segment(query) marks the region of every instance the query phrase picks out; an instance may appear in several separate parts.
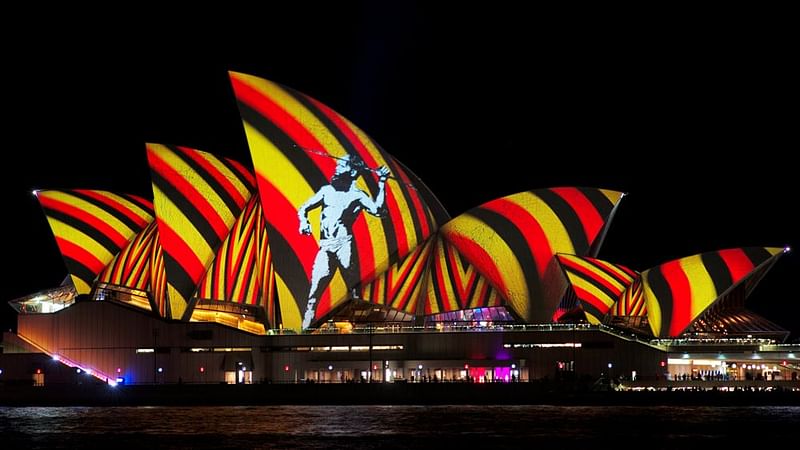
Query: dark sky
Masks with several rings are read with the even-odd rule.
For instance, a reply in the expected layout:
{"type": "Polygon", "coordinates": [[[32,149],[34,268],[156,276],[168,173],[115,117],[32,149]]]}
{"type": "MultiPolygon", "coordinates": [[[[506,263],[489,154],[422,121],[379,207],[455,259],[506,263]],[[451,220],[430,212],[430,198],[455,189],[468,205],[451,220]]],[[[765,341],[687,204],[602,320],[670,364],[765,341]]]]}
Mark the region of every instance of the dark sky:
{"type": "MultiPolygon", "coordinates": [[[[30,191],[35,188],[91,188],[124,191],[152,197],[143,144],[147,141],[186,145],[249,163],[249,156],[226,70],[247,72],[285,84],[319,99],[352,120],[424,180],[453,216],[496,197],[534,188],[570,185],[604,187],[628,192],[599,257],[643,270],[671,259],[717,249],[741,246],[798,246],[796,167],[786,161],[797,148],[797,75],[788,38],[780,24],[712,19],[690,22],[683,19],[622,23],[530,16],[512,10],[493,13],[482,11],[426,11],[412,6],[353,6],[306,17],[307,11],[279,11],[258,18],[258,28],[232,20],[190,23],[145,22],[129,28],[115,23],[32,24],[27,33],[47,33],[47,43],[34,45],[19,35],[5,57],[4,101],[7,176],[3,178],[4,197],[11,205],[6,214],[6,300],[59,284],[66,272],[44,218],[30,191]]],[[[800,331],[800,299],[791,284],[800,273],[800,257],[790,254],[781,260],[753,294],[748,306],[785,327],[800,331]]],[[[12,326],[12,309],[0,305],[4,328],[12,326]]]]}

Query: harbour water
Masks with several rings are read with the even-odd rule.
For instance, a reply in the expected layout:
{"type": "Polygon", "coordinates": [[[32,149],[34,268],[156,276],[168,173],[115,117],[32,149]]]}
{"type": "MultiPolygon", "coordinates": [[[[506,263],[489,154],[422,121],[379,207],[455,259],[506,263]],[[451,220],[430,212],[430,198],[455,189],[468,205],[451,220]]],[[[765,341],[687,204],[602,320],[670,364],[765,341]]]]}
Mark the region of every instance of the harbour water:
{"type": "Polygon", "coordinates": [[[800,421],[800,406],[731,407],[681,406],[462,406],[341,406],[270,406],[104,407],[0,407],[0,433],[3,449],[68,448],[193,448],[197,449],[348,448],[475,448],[523,448],[532,444],[553,445],[557,448],[584,448],[609,443],[616,448],[696,448],[723,443],[742,445],[746,443],[795,445],[800,421]]]}

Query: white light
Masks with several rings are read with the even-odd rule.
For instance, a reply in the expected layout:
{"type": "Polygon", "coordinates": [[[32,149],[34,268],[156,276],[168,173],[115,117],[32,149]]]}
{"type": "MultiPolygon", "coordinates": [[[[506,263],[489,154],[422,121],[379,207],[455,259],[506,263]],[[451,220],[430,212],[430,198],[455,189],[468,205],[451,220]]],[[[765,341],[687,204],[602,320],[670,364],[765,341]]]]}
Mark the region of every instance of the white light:
{"type": "Polygon", "coordinates": [[[516,369],[516,364],[512,364],[511,367],[512,369],[516,369]]]}
{"type": "Polygon", "coordinates": [[[90,369],[86,369],[85,372],[87,375],[91,375],[92,374],[92,370],[90,369]]]}
{"type": "Polygon", "coordinates": [[[613,364],[609,362],[608,365],[608,367],[609,369],[613,367],[613,364]]]}
{"type": "Polygon", "coordinates": [[[60,357],[57,355],[53,355],[52,358],[55,361],[60,361],[60,357]]]}
{"type": "Polygon", "coordinates": [[[422,364],[419,364],[418,367],[419,370],[422,370],[423,366],[422,364]]]}
{"type": "Polygon", "coordinates": [[[158,373],[162,373],[163,372],[163,368],[161,367],[158,368],[158,373]]]}
{"type": "Polygon", "coordinates": [[[332,371],[333,370],[333,366],[331,365],[329,365],[328,368],[329,371],[332,371]]]}
{"type": "Polygon", "coordinates": [[[117,386],[117,382],[113,380],[109,379],[108,382],[108,383],[111,387],[115,387],[117,386]]]}
{"type": "Polygon", "coordinates": [[[4,370],[0,369],[0,375],[2,375],[3,371],[4,370]]]}
{"type": "Polygon", "coordinates": [[[82,371],[80,368],[77,368],[76,371],[76,373],[80,374],[82,371]]]}
{"type": "Polygon", "coordinates": [[[791,251],[791,250],[790,246],[786,246],[784,249],[784,253],[787,253],[791,251]]]}
{"type": "Polygon", "coordinates": [[[38,191],[40,190],[35,189],[33,190],[32,191],[32,195],[36,197],[38,196],[38,191]]]}

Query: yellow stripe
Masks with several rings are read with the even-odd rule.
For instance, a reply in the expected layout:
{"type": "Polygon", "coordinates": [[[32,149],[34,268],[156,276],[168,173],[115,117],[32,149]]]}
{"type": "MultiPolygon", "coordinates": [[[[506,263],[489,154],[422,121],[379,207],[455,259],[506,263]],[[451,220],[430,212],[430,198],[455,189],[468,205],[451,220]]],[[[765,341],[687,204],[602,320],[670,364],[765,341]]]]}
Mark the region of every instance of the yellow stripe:
{"type": "MultiPolygon", "coordinates": [[[[612,205],[616,205],[619,200],[620,200],[622,193],[622,192],[604,189],[597,189],[607,198],[608,198],[612,205]]],[[[606,220],[605,216],[603,219],[606,220]]]]}
{"type": "Polygon", "coordinates": [[[94,256],[105,265],[113,259],[114,255],[110,253],[107,249],[89,236],[75,228],[54,218],[48,217],[48,221],[52,230],[54,235],[83,249],[94,256]]]}
{"type": "MultiPolygon", "coordinates": [[[[572,285],[580,288],[586,291],[592,295],[598,298],[605,306],[609,307],[613,304],[615,299],[611,298],[605,293],[594,285],[581,278],[577,278],[570,277],[570,281],[572,285]]],[[[585,298],[580,300],[585,301],[585,298]]]]}
{"type": "Polygon", "coordinates": [[[153,187],[155,208],[158,217],[166,223],[186,244],[195,254],[206,268],[213,257],[213,252],[204,238],[189,219],[184,216],[183,212],[170,201],[154,183],[153,187]]]}
{"type": "Polygon", "coordinates": [[[190,166],[174,152],[166,147],[156,144],[150,144],[148,148],[155,153],[169,166],[189,182],[209,204],[213,210],[217,212],[225,224],[229,228],[236,218],[223,200],[211,185],[210,185],[190,166]]]}
{"type": "Polygon", "coordinates": [[[59,201],[70,205],[98,219],[112,228],[122,235],[128,241],[135,235],[136,231],[129,228],[125,223],[121,221],[115,216],[109,213],[105,210],[81,198],[59,191],[50,191],[40,194],[43,198],[44,197],[59,201]]]}
{"type": "Polygon", "coordinates": [[[302,317],[296,301],[280,275],[276,271],[275,277],[283,327],[300,331],[302,324],[302,317]]]}
{"type": "Polygon", "coordinates": [[[642,277],[643,293],[648,313],[648,322],[652,332],[655,337],[661,337],[661,323],[662,325],[660,305],[657,298],[654,294],[647,280],[649,270],[642,273],[642,277]]]}
{"type": "Polygon", "coordinates": [[[774,256],[780,253],[783,253],[785,249],[784,248],[768,247],[762,247],[767,251],[773,256],[774,256]]]}
{"type": "Polygon", "coordinates": [[[446,261],[449,252],[456,251],[452,248],[442,241],[442,245],[439,246],[439,265],[441,276],[443,282],[440,288],[444,291],[439,293],[444,295],[443,302],[443,307],[445,307],[445,311],[453,311],[461,309],[458,295],[454,289],[450,279],[450,275],[446,261]]]}
{"type": "Polygon", "coordinates": [[[103,191],[94,191],[111,198],[128,208],[132,212],[147,223],[151,222],[153,219],[152,215],[136,203],[134,203],[126,198],[111,192],[103,191]]]}
{"type": "MultiPolygon", "coordinates": [[[[565,257],[575,264],[585,269],[595,276],[604,280],[609,283],[621,293],[625,288],[625,285],[621,284],[618,280],[601,269],[582,258],[571,256],[573,255],[562,255],[560,256],[565,257]]],[[[571,272],[567,272],[568,276],[572,284],[576,284],[572,280],[575,278],[583,278],[585,275],[572,274],[571,272]]],[[[607,296],[605,293],[603,296],[607,296]]]]}
{"type": "Polygon", "coordinates": [[[682,258],[679,262],[681,268],[688,278],[691,292],[691,298],[686,300],[691,302],[691,321],[695,319],[717,299],[719,295],[716,291],[715,285],[702,260],[701,255],[695,255],[690,257],[682,258]]]}
{"type": "MultiPolygon", "coordinates": [[[[501,281],[507,289],[500,292],[508,301],[510,306],[525,320],[530,320],[531,314],[529,310],[529,294],[524,273],[515,253],[501,237],[491,228],[483,222],[471,215],[465,214],[447,223],[443,228],[445,238],[458,237],[465,239],[470,239],[485,250],[498,270],[501,281]]],[[[475,266],[479,271],[481,267],[475,266]]]]}
{"type": "Polygon", "coordinates": [[[521,192],[504,198],[526,210],[539,224],[548,240],[549,246],[553,253],[562,253],[573,254],[575,253],[572,241],[567,230],[562,221],[558,216],[541,198],[530,192],[521,192]]]}
{"type": "MultiPolygon", "coordinates": [[[[254,166],[257,173],[269,181],[296,209],[314,194],[314,192],[304,177],[274,144],[245,121],[244,125],[254,166]]],[[[312,227],[313,233],[317,246],[319,245],[319,207],[309,213],[309,223],[318,225],[312,227]]]]}
{"type": "Polygon", "coordinates": [[[181,319],[185,311],[187,306],[187,302],[183,297],[172,285],[168,283],[167,286],[168,295],[170,306],[171,318],[177,320],[181,319]]]}
{"type": "Polygon", "coordinates": [[[227,179],[231,182],[236,190],[241,194],[245,205],[250,198],[250,187],[241,182],[235,173],[226,165],[222,162],[220,158],[212,154],[200,151],[194,150],[197,153],[205,160],[217,170],[227,179]]]}
{"type": "Polygon", "coordinates": [[[69,275],[76,289],[77,293],[82,294],[88,294],[91,290],[91,286],[81,279],[74,275],[69,275]]]}
{"type": "Polygon", "coordinates": [[[595,325],[599,325],[603,322],[592,314],[584,310],[584,312],[585,316],[590,324],[595,325]]]}

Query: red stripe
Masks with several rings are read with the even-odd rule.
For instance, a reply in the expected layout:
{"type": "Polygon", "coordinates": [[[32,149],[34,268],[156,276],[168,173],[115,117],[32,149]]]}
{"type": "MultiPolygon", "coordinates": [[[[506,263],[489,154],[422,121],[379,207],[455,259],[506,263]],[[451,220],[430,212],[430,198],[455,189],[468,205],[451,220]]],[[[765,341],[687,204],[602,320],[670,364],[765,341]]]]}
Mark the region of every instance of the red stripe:
{"type": "Polygon", "coordinates": [[[455,284],[454,289],[458,295],[458,304],[466,308],[467,294],[464,288],[464,280],[462,280],[459,270],[460,264],[457,263],[456,250],[448,245],[445,247],[446,257],[450,263],[451,270],[450,271],[450,276],[454,281],[455,284]]]}
{"type": "MultiPolygon", "coordinates": [[[[57,244],[63,255],[75,260],[91,271],[96,275],[104,268],[105,264],[98,259],[92,254],[81,247],[67,240],[60,237],[56,237],[57,244]]],[[[83,280],[90,284],[92,280],[83,280]]]]}
{"type": "Polygon", "coordinates": [[[602,260],[590,258],[583,258],[589,261],[595,265],[601,267],[607,273],[626,287],[631,284],[633,279],[637,275],[632,271],[623,266],[606,262],[602,260]],[[620,270],[630,277],[628,278],[618,275],[620,270]]]}
{"type": "Polygon", "coordinates": [[[610,307],[604,304],[601,299],[598,298],[591,293],[577,286],[572,285],[573,289],[580,300],[581,301],[588,303],[596,308],[599,312],[603,314],[607,313],[610,309],[610,307]]]}
{"type": "MultiPolygon", "coordinates": [[[[573,261],[559,258],[559,261],[564,265],[576,272],[579,272],[579,275],[583,276],[584,278],[588,278],[602,285],[608,289],[615,295],[620,295],[624,289],[617,288],[604,279],[596,276],[595,274],[584,267],[576,264],[573,261]]],[[[577,287],[574,284],[573,287],[577,287]]]]}
{"type": "Polygon", "coordinates": [[[99,219],[86,211],[74,206],[56,199],[50,198],[44,195],[40,195],[39,199],[42,206],[58,211],[76,219],[90,226],[111,240],[117,247],[116,252],[127,243],[128,239],[107,223],[99,219]]]}
{"type": "MultiPolygon", "coordinates": [[[[312,98],[306,96],[306,98],[316,106],[326,117],[333,122],[355,148],[368,167],[377,167],[378,163],[370,151],[363,144],[356,134],[350,127],[348,123],[337,113],[325,105],[312,98]]],[[[397,239],[398,247],[398,258],[403,258],[409,251],[408,238],[403,225],[403,218],[398,216],[402,214],[392,191],[391,186],[387,185],[385,189],[388,208],[397,239]]]]}
{"type": "Polygon", "coordinates": [[[252,190],[255,186],[255,178],[252,172],[241,163],[235,160],[225,158],[226,161],[233,166],[240,175],[247,180],[247,186],[252,190]]]}
{"type": "MultiPolygon", "coordinates": [[[[307,277],[305,284],[307,290],[314,258],[319,248],[316,242],[312,237],[299,234],[299,224],[297,218],[297,210],[283,194],[273,185],[261,175],[257,175],[257,180],[262,199],[262,209],[269,217],[268,221],[284,238],[302,265],[307,277]],[[263,205],[269,205],[268,209],[263,205]]],[[[295,280],[284,280],[289,284],[295,280]]],[[[319,223],[313,226],[318,227],[319,223]]]]}
{"type": "Polygon", "coordinates": [[[753,263],[743,250],[739,248],[734,249],[721,250],[718,253],[727,266],[733,280],[734,284],[749,274],[754,268],[753,263]]]}
{"type": "Polygon", "coordinates": [[[469,238],[455,233],[450,233],[447,238],[461,253],[468,257],[471,261],[493,285],[497,289],[504,294],[506,298],[510,298],[510,293],[501,276],[499,268],[495,265],[490,254],[484,248],[477,244],[469,238]]]}
{"type": "MultiPolygon", "coordinates": [[[[427,186],[420,186],[416,189],[410,189],[404,186],[402,189],[409,193],[416,212],[421,229],[422,236],[419,237],[420,240],[426,239],[430,233],[428,226],[427,216],[429,209],[423,206],[418,191],[420,189],[427,189],[427,186]]],[[[397,164],[396,166],[397,172],[403,182],[413,186],[413,184],[401,165],[397,164]]]]}
{"type": "Polygon", "coordinates": [[[572,187],[551,188],[550,190],[564,199],[577,214],[582,224],[590,246],[604,225],[604,220],[591,202],[579,189],[572,187]]]}
{"type": "Polygon", "coordinates": [[[163,249],[172,256],[172,258],[178,262],[182,268],[196,285],[200,278],[204,275],[205,271],[204,265],[199,259],[193,250],[186,243],[167,223],[158,218],[158,226],[163,249]]]}
{"type": "MultiPolygon", "coordinates": [[[[298,121],[290,114],[268,96],[245,82],[235,77],[230,77],[236,97],[280,128],[284,132],[303,149],[315,150],[329,152],[306,128],[303,124],[298,121]]],[[[314,162],[329,179],[334,170],[336,163],[332,158],[315,158],[314,162]]],[[[300,149],[296,151],[304,151],[300,149]]]]}
{"type": "Polygon", "coordinates": [[[181,174],[160,157],[154,150],[148,149],[148,158],[151,169],[158,173],[194,206],[199,210],[203,217],[213,229],[219,239],[223,239],[228,231],[228,227],[218,212],[198,190],[181,174]]]}
{"type": "Polygon", "coordinates": [[[669,319],[669,336],[674,337],[678,336],[691,321],[691,305],[693,300],[689,281],[678,260],[661,265],[661,269],[662,273],[670,288],[672,293],[672,318],[661,318],[663,323],[664,319],[669,319]]]}
{"type": "MultiPolygon", "coordinates": [[[[149,222],[149,220],[141,217],[128,207],[111,197],[100,191],[86,190],[79,189],[74,191],[99,201],[109,206],[121,214],[127,217],[139,226],[142,227],[146,226],[149,222]]],[[[152,203],[136,196],[137,200],[150,205],[150,211],[143,211],[152,217],[152,203]]]]}
{"type": "Polygon", "coordinates": [[[536,218],[525,209],[509,200],[501,198],[488,202],[481,207],[496,212],[512,222],[524,236],[531,252],[536,263],[536,268],[541,278],[544,279],[545,271],[552,257],[553,253],[546,234],[536,218]]]}
{"type": "MultiPolygon", "coordinates": [[[[177,146],[176,149],[192,160],[198,165],[204,169],[208,174],[212,176],[221,189],[227,192],[229,196],[233,198],[239,208],[245,203],[246,199],[238,190],[234,185],[232,181],[216,167],[203,156],[200,151],[185,147],[177,146]]],[[[220,160],[216,156],[208,154],[211,157],[220,160]]],[[[217,186],[211,186],[212,189],[216,190],[217,186]]],[[[254,186],[245,186],[251,188],[254,186]]],[[[232,160],[225,159],[229,162],[232,160]]]]}

